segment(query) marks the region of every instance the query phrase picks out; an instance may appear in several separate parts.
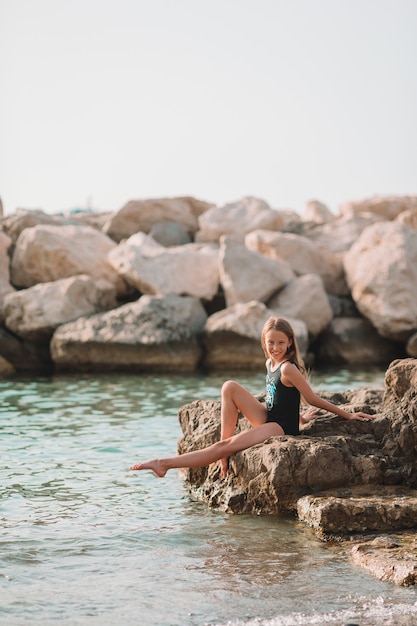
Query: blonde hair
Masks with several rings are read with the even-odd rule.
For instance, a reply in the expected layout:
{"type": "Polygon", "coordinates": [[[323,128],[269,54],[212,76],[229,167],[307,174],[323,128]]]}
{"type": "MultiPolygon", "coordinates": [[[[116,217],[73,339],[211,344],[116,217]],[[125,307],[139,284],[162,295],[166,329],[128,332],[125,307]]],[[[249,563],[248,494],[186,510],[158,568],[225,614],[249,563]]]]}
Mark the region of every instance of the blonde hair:
{"type": "Polygon", "coordinates": [[[266,358],[268,358],[268,355],[266,345],[266,334],[271,330],[283,332],[291,343],[287,352],[288,358],[294,362],[302,374],[307,378],[307,374],[304,362],[301,356],[293,329],[289,322],[285,319],[281,317],[277,317],[271,316],[266,322],[262,330],[261,338],[261,342],[266,358]]]}

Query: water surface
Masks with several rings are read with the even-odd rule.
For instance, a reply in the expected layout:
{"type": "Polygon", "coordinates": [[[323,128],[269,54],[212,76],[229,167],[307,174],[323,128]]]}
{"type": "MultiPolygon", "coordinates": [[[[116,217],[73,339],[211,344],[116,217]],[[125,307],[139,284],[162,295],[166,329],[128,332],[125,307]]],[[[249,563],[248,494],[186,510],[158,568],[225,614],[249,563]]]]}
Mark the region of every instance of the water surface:
{"type": "MultiPolygon", "coordinates": [[[[347,561],[341,552],[317,541],[306,526],[291,518],[223,514],[189,499],[179,473],[171,471],[162,481],[149,472],[128,472],[133,462],[150,457],[174,454],[180,431],[176,413],[181,405],[199,398],[218,398],[223,376],[129,376],[116,374],[103,376],[61,376],[31,379],[13,378],[0,381],[1,412],[0,419],[1,484],[0,622],[8,625],[41,624],[187,626],[210,624],[250,625],[339,624],[356,622],[363,626],[417,614],[417,598],[415,588],[404,589],[378,581],[347,561]]],[[[334,391],[366,385],[381,386],[383,378],[381,371],[340,371],[313,373],[312,382],[317,389],[334,391]]],[[[256,393],[263,389],[264,377],[238,374],[236,378],[256,393]]]]}

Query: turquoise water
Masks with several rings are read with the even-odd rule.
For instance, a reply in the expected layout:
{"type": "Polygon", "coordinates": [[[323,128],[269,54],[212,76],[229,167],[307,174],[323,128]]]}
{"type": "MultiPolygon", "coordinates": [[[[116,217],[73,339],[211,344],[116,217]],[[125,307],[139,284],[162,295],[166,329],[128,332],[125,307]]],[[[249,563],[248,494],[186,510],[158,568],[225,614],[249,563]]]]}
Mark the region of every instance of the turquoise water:
{"type": "MultiPolygon", "coordinates": [[[[1,480],[0,623],[9,625],[32,624],[189,626],[196,625],[248,625],[337,624],[357,623],[364,626],[417,615],[417,597],[415,588],[400,588],[376,580],[347,561],[339,551],[317,541],[308,528],[296,520],[282,517],[236,516],[219,513],[189,499],[179,474],[172,470],[162,481],[149,472],[129,472],[128,467],[137,460],[175,453],[180,430],[176,416],[179,406],[198,398],[218,398],[223,376],[129,376],[116,374],[107,376],[65,376],[31,379],[14,378],[0,381],[1,413],[1,480]]],[[[380,386],[382,373],[341,370],[312,375],[312,385],[321,390],[339,390],[365,385],[380,386]]],[[[255,393],[263,390],[264,376],[235,376],[255,393]]]]}

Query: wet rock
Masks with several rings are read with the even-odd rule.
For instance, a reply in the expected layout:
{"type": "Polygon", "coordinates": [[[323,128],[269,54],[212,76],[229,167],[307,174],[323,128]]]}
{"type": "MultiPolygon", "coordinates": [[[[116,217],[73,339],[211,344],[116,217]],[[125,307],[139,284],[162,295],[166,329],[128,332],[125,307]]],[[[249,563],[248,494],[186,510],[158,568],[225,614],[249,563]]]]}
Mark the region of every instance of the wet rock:
{"type": "MultiPolygon", "coordinates": [[[[361,567],[382,581],[392,582],[398,585],[404,586],[417,585],[417,537],[415,533],[402,533],[388,536],[378,537],[372,540],[359,543],[353,546],[350,551],[350,556],[355,564],[361,567]]],[[[403,622],[395,621],[395,624],[400,623],[413,624],[415,618],[411,618],[409,622],[403,622]]]]}
{"type": "Polygon", "coordinates": [[[404,486],[363,485],[356,487],[340,490],[323,492],[316,495],[308,495],[299,499],[297,503],[297,512],[299,519],[314,528],[321,537],[336,535],[346,535],[352,533],[363,533],[378,530],[399,530],[417,528],[417,491],[411,490],[404,486]]]}

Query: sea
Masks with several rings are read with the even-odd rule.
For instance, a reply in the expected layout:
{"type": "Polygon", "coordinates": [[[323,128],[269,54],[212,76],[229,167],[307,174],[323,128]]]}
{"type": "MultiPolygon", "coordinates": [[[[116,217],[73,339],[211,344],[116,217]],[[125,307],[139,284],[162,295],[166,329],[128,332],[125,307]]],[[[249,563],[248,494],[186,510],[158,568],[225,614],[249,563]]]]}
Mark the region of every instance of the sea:
{"type": "MultiPolygon", "coordinates": [[[[130,465],[144,459],[175,454],[180,433],[178,408],[196,399],[218,399],[224,378],[234,378],[256,394],[264,388],[264,375],[249,374],[142,375],[116,374],[55,375],[51,377],[11,377],[0,380],[0,530],[0,623],[9,626],[32,625],[123,626],[288,626],[309,624],[368,625],[417,623],[417,589],[382,582],[353,564],[338,546],[319,542],[311,529],[292,516],[235,515],[221,512],[189,498],[181,473],[173,469],[161,480],[151,472],[130,472],[130,465]]],[[[311,385],[318,391],[337,391],[365,386],[383,386],[383,370],[342,369],[312,372],[311,385]]]]}

